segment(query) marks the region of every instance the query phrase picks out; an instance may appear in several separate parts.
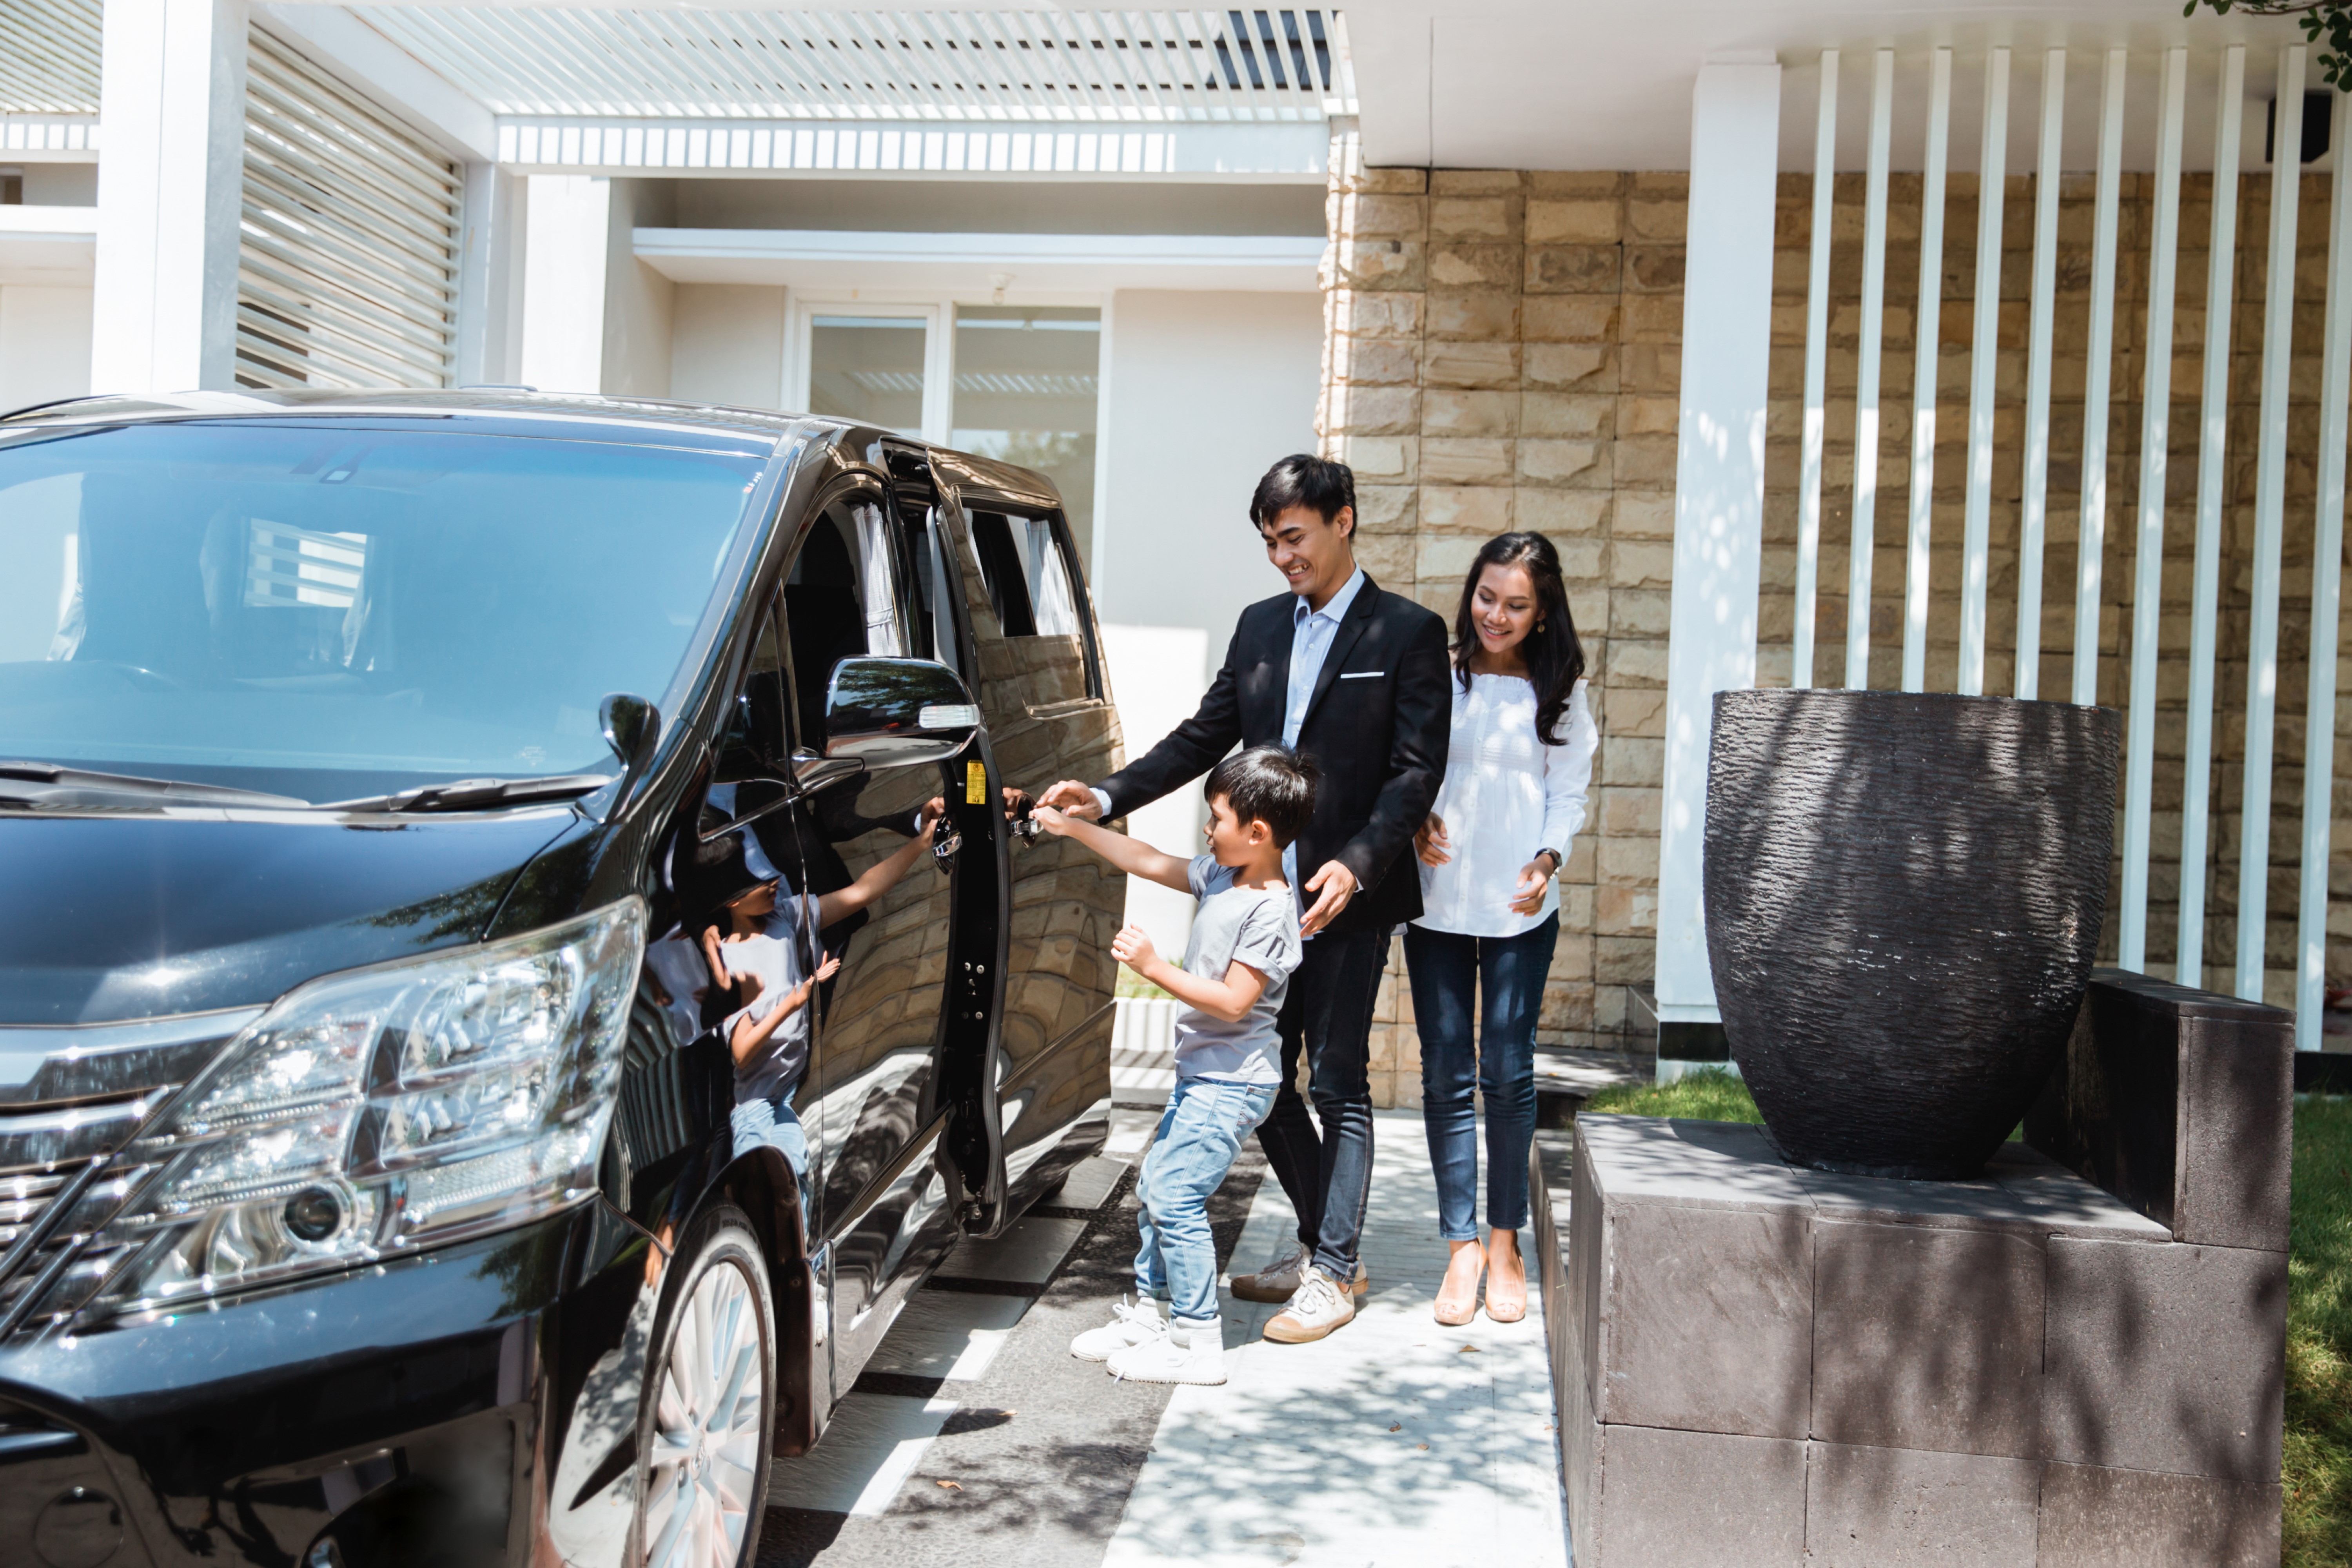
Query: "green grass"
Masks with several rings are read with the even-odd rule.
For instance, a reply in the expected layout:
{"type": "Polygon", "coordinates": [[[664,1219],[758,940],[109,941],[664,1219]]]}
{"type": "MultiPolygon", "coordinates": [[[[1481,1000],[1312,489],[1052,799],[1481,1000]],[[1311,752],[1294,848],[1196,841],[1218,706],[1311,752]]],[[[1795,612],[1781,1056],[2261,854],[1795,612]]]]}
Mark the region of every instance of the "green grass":
{"type": "MultiPolygon", "coordinates": [[[[2318,1568],[2352,1563],[2352,1097],[2304,1097],[2294,1110],[2284,1463],[2284,1563],[2286,1568],[2318,1568]]],[[[1761,1121],[1743,1083],[1726,1072],[1697,1073],[1667,1086],[1629,1086],[1607,1089],[1585,1103],[1585,1111],[1751,1122],[1761,1121]]]]}
{"type": "Polygon", "coordinates": [[[1692,1073],[1668,1085],[1633,1085],[1611,1088],[1592,1097],[1581,1108],[1583,1111],[1619,1114],[1757,1123],[1762,1120],[1742,1080],[1729,1073],[1713,1069],[1692,1073]]]}
{"type": "Polygon", "coordinates": [[[2306,1568],[2352,1562],[2352,1099],[2335,1097],[2299,1097],[2294,1110],[2284,1464],[2284,1563],[2306,1568]]]}

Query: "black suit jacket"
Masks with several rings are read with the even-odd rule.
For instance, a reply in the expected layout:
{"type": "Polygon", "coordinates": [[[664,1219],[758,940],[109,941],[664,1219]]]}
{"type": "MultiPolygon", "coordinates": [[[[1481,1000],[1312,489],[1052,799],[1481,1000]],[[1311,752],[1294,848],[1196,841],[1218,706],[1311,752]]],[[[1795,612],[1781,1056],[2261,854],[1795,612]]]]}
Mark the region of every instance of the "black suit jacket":
{"type": "MultiPolygon", "coordinates": [[[[1367,576],[1333,637],[1313,691],[1297,745],[1321,771],[1313,817],[1296,846],[1301,880],[1335,858],[1355,874],[1360,890],[1328,929],[1335,931],[1382,929],[1409,921],[1422,911],[1419,880],[1410,852],[1412,835],[1433,804],[1445,773],[1451,719],[1449,642],[1441,618],[1412,601],[1381,589],[1367,576]]],[[[1233,748],[1283,740],[1297,596],[1286,594],[1252,605],[1242,615],[1223,667],[1195,712],[1156,746],[1098,786],[1110,797],[1110,816],[1121,816],[1202,776],[1233,748]]]]}

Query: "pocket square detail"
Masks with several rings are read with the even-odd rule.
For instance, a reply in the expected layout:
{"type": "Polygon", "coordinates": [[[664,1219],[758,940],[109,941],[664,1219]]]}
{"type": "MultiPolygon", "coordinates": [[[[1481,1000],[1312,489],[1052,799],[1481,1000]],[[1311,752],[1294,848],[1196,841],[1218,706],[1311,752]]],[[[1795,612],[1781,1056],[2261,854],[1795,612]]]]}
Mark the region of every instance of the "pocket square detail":
{"type": "Polygon", "coordinates": [[[1385,678],[1387,671],[1371,671],[1368,672],[1343,672],[1337,678],[1341,680],[1351,679],[1380,679],[1385,678]]]}

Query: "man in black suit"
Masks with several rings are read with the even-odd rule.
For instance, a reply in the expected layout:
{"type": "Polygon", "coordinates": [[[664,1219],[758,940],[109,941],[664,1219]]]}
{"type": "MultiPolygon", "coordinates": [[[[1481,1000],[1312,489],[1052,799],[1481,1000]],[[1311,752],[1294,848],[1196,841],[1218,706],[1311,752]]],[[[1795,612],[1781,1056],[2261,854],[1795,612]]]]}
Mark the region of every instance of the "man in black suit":
{"type": "Polygon", "coordinates": [[[1298,1245],[1234,1287],[1245,1299],[1289,1303],[1265,1328],[1267,1338],[1295,1342],[1320,1338],[1349,1320],[1366,1279],[1358,1256],[1373,1155],[1367,1050],[1372,1013],[1392,931],[1421,913],[1419,876],[1409,848],[1444,777],[1451,714],[1446,628],[1438,615],[1374,584],[1354,561],[1353,475],[1345,465],[1299,454],[1279,461],[1257,486],[1250,513],[1290,591],[1244,611],[1222,668],[1196,712],[1146,754],[1097,786],[1065,780],[1041,800],[1089,817],[1119,817],[1202,776],[1233,748],[1281,741],[1311,756],[1321,773],[1312,818],[1286,858],[1290,884],[1302,891],[1305,955],[1281,1009],[1282,1084],[1258,1138],[1299,1219],[1298,1245]],[[1310,1067],[1314,1118],[1295,1086],[1302,1049],[1310,1067]]]}

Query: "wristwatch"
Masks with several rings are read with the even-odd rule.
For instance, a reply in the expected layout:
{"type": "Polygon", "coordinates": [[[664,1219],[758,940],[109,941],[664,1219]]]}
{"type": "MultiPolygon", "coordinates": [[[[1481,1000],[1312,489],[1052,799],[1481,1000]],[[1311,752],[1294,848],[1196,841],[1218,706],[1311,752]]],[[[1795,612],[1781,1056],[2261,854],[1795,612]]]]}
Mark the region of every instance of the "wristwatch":
{"type": "Polygon", "coordinates": [[[1539,856],[1549,856],[1554,863],[1551,875],[1557,876],[1564,866],[1564,858],[1559,850],[1548,847],[1540,847],[1530,859],[1539,856]]]}

